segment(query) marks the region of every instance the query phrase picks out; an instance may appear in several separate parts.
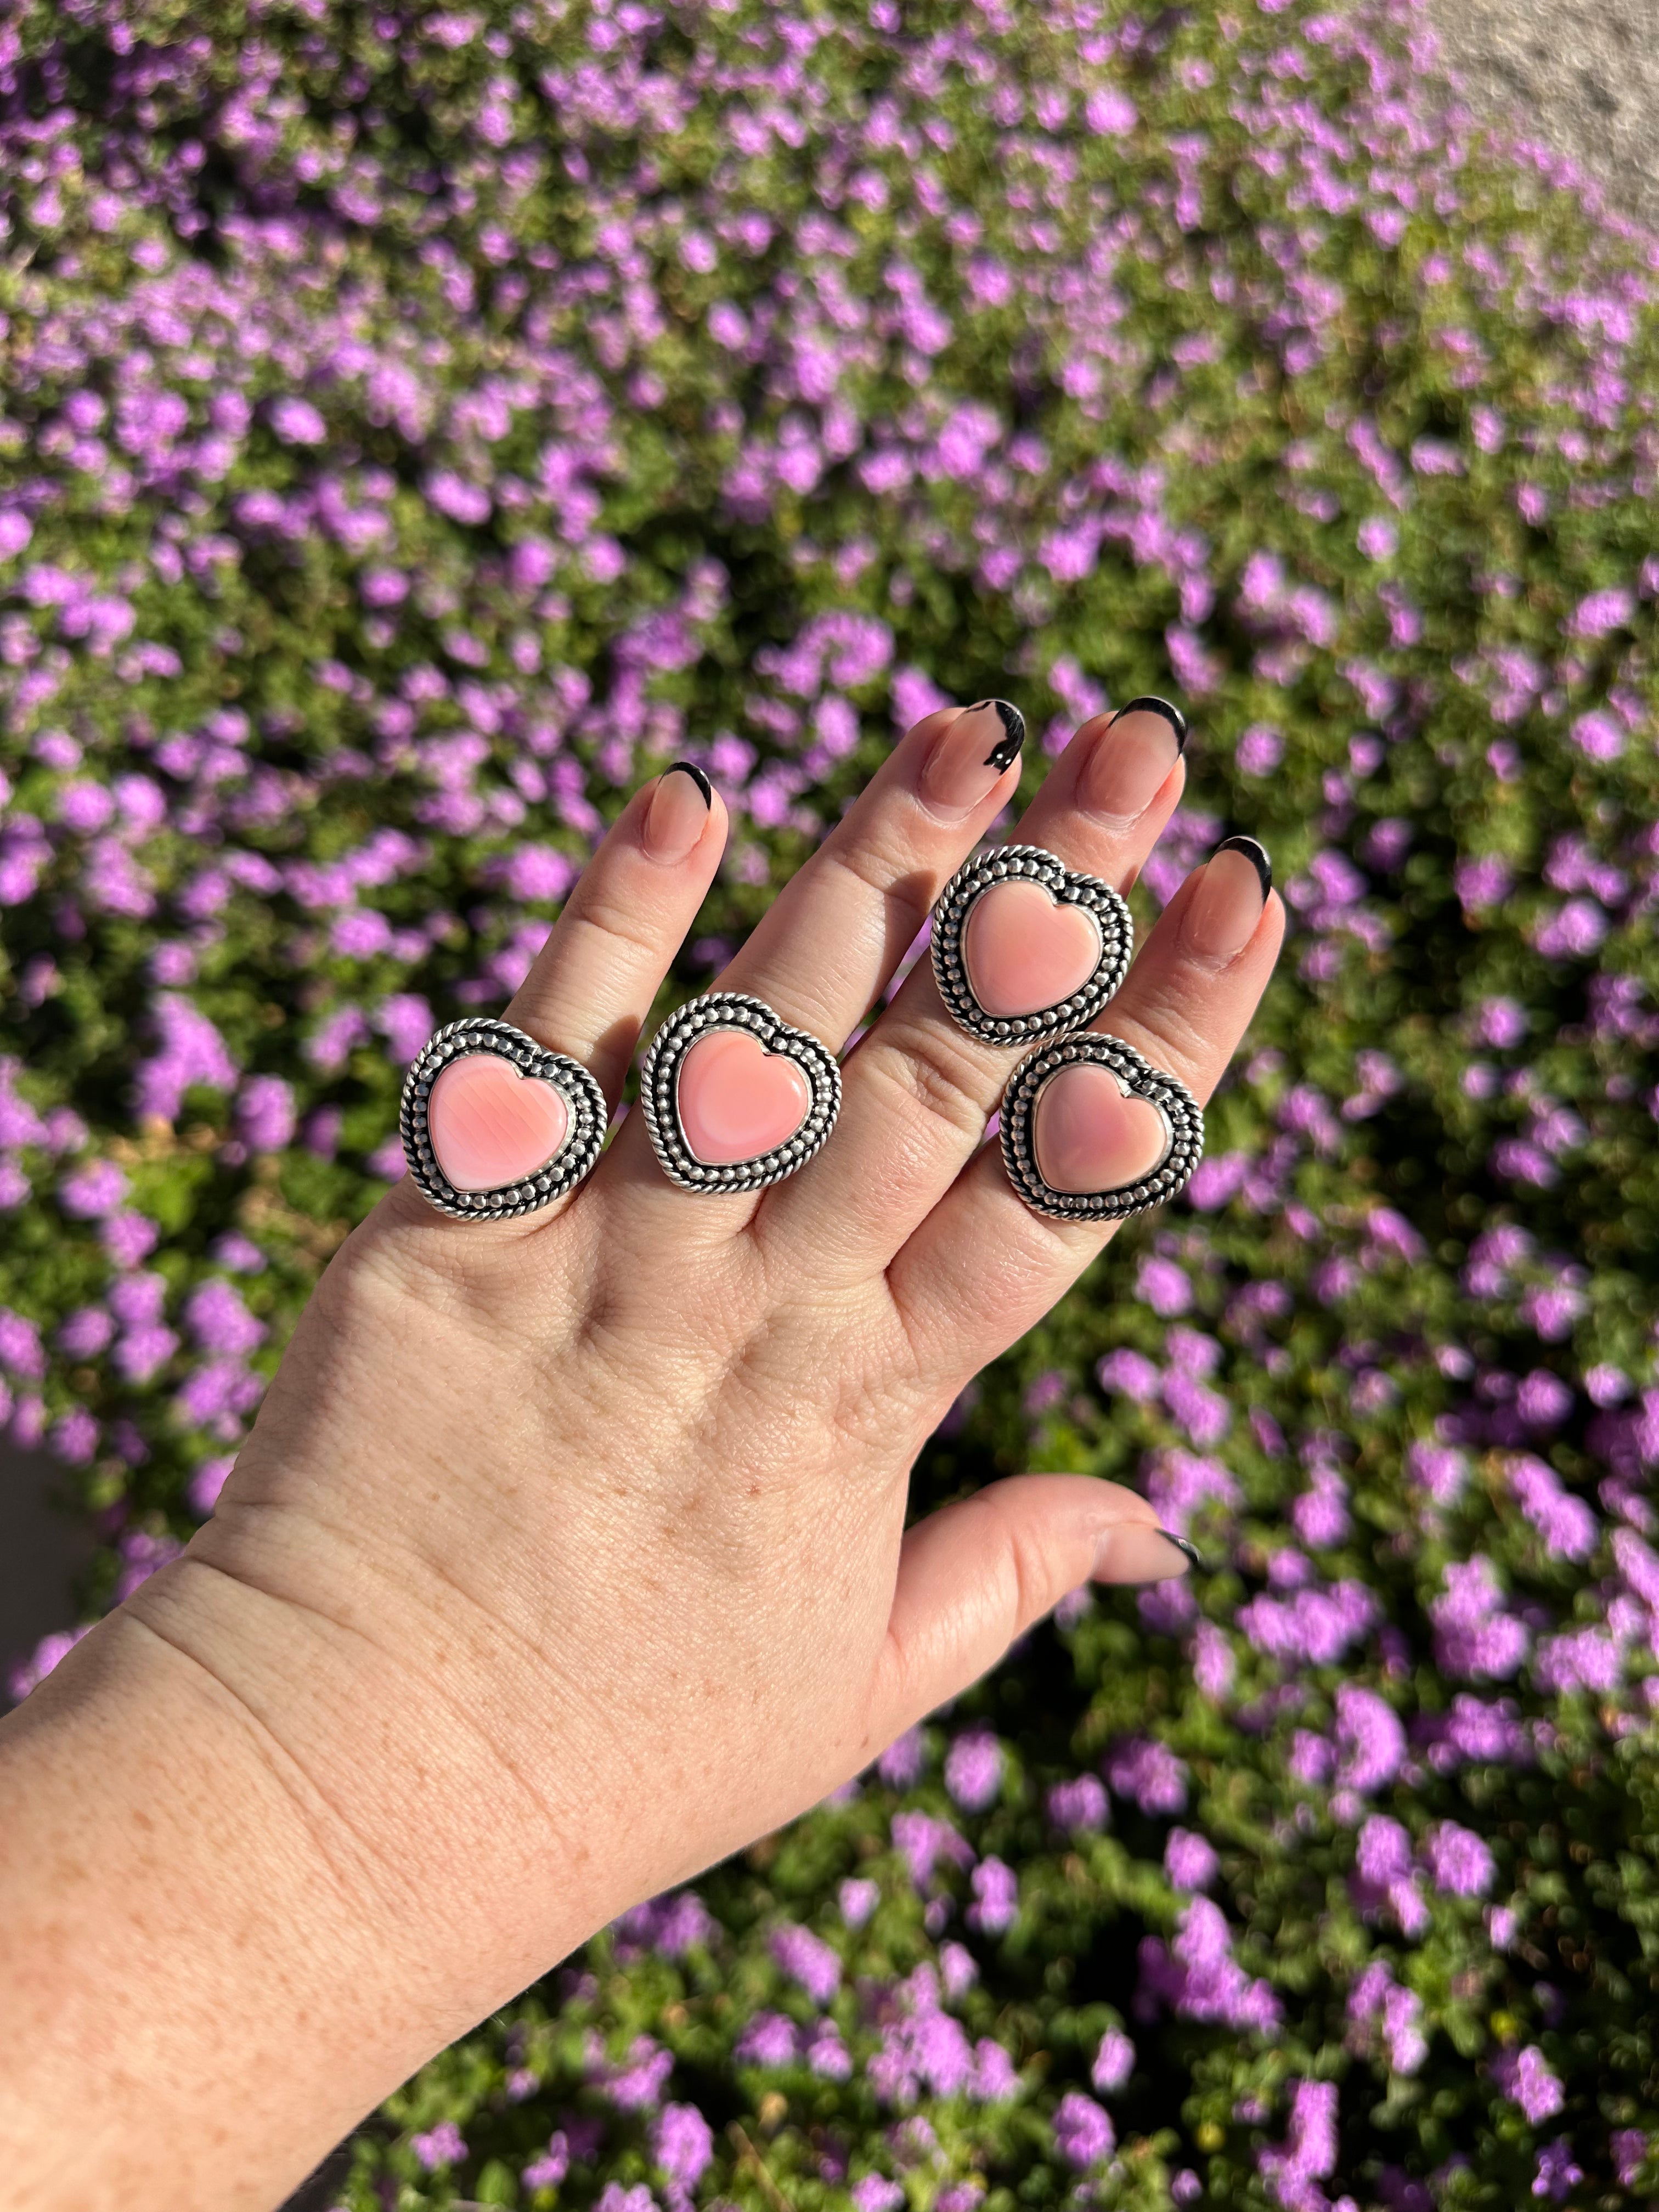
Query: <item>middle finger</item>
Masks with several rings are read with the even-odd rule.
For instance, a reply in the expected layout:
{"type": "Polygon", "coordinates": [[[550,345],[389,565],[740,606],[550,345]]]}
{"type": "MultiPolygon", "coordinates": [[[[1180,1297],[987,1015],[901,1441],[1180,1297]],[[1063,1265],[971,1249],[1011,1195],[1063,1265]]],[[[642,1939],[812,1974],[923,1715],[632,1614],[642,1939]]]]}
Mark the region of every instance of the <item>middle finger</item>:
{"type": "MultiPolygon", "coordinates": [[[[1011,1071],[1031,1048],[1030,1040],[1004,1045],[981,1042],[957,1027],[940,995],[930,962],[919,962],[887,1009],[843,1065],[843,1103],[834,1139],[807,1173],[769,1192],[757,1220],[761,1234],[787,1249],[811,1252],[818,1268],[853,1280],[887,1261],[936,1203],[976,1149],[1011,1071]]],[[[1127,890],[1144,865],[1184,789],[1185,721],[1164,702],[1139,701],[1081,726],[1014,832],[1014,841],[1049,849],[1066,866],[1127,890]]]]}

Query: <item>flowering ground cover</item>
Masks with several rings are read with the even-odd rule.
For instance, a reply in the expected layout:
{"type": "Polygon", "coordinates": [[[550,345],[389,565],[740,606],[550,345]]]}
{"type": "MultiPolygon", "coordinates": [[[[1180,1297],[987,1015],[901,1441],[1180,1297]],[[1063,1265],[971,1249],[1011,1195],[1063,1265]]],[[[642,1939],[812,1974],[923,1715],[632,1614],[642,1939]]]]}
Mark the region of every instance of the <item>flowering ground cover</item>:
{"type": "MultiPolygon", "coordinates": [[[[917,1469],[919,1507],[1022,1466],[1134,1479],[1214,1565],[1178,1588],[1074,1599],[988,1683],[791,1831],[635,1913],[410,2083],[362,2133],[346,2207],[890,2208],[1637,2205],[1659,2191],[1659,1763],[1656,1164],[1659,781],[1654,755],[1659,254],[1534,158],[1488,152],[1424,92],[1425,37],[1404,1],[1334,15],[1294,0],[1186,5],[474,0],[445,13],[394,0],[0,0],[0,644],[6,1050],[0,1069],[0,1361],[9,1434],[76,1468],[104,1538],[89,1617],[169,1558],[211,1504],[319,1267],[398,1170],[399,1072],[438,1021],[502,1004],[623,794],[678,753],[706,764],[734,811],[733,849],[672,989],[697,990],[906,724],[944,696],[1013,695],[1052,751],[1074,719],[1138,690],[1171,690],[1194,717],[1189,799],[1138,895],[1144,920],[1225,828],[1270,843],[1297,927],[1186,1202],[1132,1228],[1052,1318],[969,1391],[917,1469]]],[[[23,1696],[68,1640],[51,1638],[11,1686],[23,1696]]]]}

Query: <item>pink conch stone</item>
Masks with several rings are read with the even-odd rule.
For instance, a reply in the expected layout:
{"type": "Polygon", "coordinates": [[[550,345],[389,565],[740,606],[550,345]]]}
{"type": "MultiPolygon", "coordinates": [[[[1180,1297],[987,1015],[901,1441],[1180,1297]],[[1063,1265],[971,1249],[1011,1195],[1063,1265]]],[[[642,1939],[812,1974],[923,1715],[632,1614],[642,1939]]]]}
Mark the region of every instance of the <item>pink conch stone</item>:
{"type": "Polygon", "coordinates": [[[732,1164],[757,1158],[786,1141],[805,1120],[812,1100],[806,1074],[796,1062],[782,1054],[769,1054],[757,1037],[746,1031],[718,1029],[698,1038],[684,1056],[678,1079],[678,1114],[685,1140],[697,1160],[707,1165],[732,1164]]]}
{"type": "Polygon", "coordinates": [[[481,1192],[525,1180],[547,1164],[566,1140],[569,1121],[568,1105],[561,1093],[544,1079],[524,1076],[507,1060],[492,1053],[472,1053],[449,1062],[434,1081],[428,1103],[428,1130],[436,1162],[453,1187],[464,1192],[481,1192]]]}
{"type": "Polygon", "coordinates": [[[963,936],[963,959],[974,995],[988,1015],[1000,1019],[1036,1012],[1069,998],[1089,981],[1102,957],[1102,936],[1094,917],[1085,908],[1069,902],[1056,902],[1044,887],[1031,881],[1005,881],[985,891],[971,907],[963,936]]]}
{"type": "Polygon", "coordinates": [[[1149,1101],[1125,1095],[1111,1071],[1096,1064],[1075,1064],[1060,1070],[1040,1088],[1034,1115],[1034,1147],[1039,1172],[1053,1189],[1072,1194],[1097,1193],[1131,1184],[1154,1167],[1166,1150],[1168,1133],[1162,1115],[1149,1101]]]}

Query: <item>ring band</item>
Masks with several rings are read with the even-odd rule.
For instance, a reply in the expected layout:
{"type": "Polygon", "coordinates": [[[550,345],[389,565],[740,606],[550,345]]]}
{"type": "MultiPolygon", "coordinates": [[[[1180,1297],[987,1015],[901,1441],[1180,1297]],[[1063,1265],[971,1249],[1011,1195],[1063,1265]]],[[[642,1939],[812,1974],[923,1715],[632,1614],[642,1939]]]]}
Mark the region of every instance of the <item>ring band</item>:
{"type": "Polygon", "coordinates": [[[602,1148],[610,1115],[603,1090],[591,1072],[573,1058],[548,1049],[508,1022],[490,1017],[471,1017],[436,1032],[408,1071],[401,1097],[400,1132],[411,1178],[429,1204],[454,1218],[469,1220],[510,1218],[538,1211],[572,1189],[592,1171],[602,1148]]]}
{"type": "Polygon", "coordinates": [[[1205,1135],[1203,1111],[1191,1092],[1178,1079],[1156,1068],[1124,1041],[1105,1033],[1078,1033],[1035,1051],[1014,1071],[1005,1093],[1001,1107],[1000,1140],[1004,1160],[1013,1187],[1028,1206],[1053,1218],[1076,1220],[1125,1218],[1176,1195],[1189,1179],[1202,1156],[1205,1135]],[[1047,1083],[1069,1068],[1093,1066],[1108,1070],[1123,1097],[1144,1100],[1156,1109],[1164,1125],[1166,1140],[1159,1157],[1129,1182],[1104,1189],[1079,1191],[1058,1188],[1044,1177],[1039,1161],[1038,1100],[1047,1083]]]}
{"type": "Polygon", "coordinates": [[[672,1014],[656,1032],[641,1065],[641,1100],[653,1149],[665,1173],[681,1188],[701,1192],[739,1193],[763,1188],[798,1171],[823,1145],[840,1110],[842,1078],[835,1057],[818,1039],[787,1024],[761,1000],[736,992],[703,994],[672,1014]]]}

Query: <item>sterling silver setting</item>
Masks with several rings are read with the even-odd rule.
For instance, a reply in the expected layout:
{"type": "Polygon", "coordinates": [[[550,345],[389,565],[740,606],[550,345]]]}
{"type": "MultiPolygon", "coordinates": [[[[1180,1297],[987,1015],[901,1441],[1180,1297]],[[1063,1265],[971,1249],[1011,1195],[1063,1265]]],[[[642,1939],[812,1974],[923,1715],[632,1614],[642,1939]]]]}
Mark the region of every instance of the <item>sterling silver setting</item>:
{"type": "Polygon", "coordinates": [[[1125,898],[1099,878],[1068,869],[1055,854],[1033,845],[999,846],[966,863],[949,882],[933,908],[932,963],[940,993],[951,1016],[963,1029],[981,1040],[998,1045],[1024,1045],[1086,1025],[1115,994],[1127,972],[1133,949],[1133,921],[1125,898]],[[974,994],[963,957],[963,937],[971,910],[979,898],[999,884],[1011,880],[1033,881],[1048,892],[1054,903],[1079,905],[1093,918],[1101,937],[1101,955],[1095,971],[1080,990],[1057,1004],[1022,1016],[999,1018],[988,1013],[974,994]]]}
{"type": "Polygon", "coordinates": [[[697,1192],[733,1194],[760,1189],[787,1177],[806,1164],[827,1139],[841,1109],[842,1073],[834,1054],[814,1036],[790,1026],[758,998],[738,993],[718,992],[702,995],[678,1009],[658,1029],[641,1064],[640,1097],[653,1146],[665,1173],[679,1188],[697,1192]],[[803,1072],[808,1083],[811,1102],[803,1122],[787,1141],[751,1159],[727,1164],[709,1164],[698,1158],[686,1140],[678,1110],[678,1085],[684,1058],[699,1036],[717,1030],[746,1030],[756,1036],[767,1052],[787,1054],[803,1072]]]}
{"type": "Polygon", "coordinates": [[[1000,1141],[1006,1167],[1015,1189],[1028,1206],[1051,1218],[1079,1221],[1125,1218],[1175,1196],[1184,1187],[1202,1157],[1205,1133],[1202,1109],[1181,1081],[1153,1066],[1129,1044],[1107,1033],[1079,1033],[1039,1049],[1020,1064],[1010,1079],[1001,1106],[1000,1141]],[[1159,1158],[1133,1182],[1101,1192],[1074,1194],[1058,1191],[1043,1180],[1036,1162],[1034,1125],[1037,1097],[1046,1082],[1066,1066],[1082,1061],[1102,1065],[1114,1073],[1124,1095],[1145,1099],[1157,1109],[1164,1125],[1167,1141],[1159,1158]]]}
{"type": "Polygon", "coordinates": [[[592,1072],[568,1055],[548,1050],[513,1024],[493,1017],[471,1017],[450,1024],[434,1035],[408,1071],[401,1097],[400,1132],[411,1179],[425,1198],[441,1212],[464,1220],[514,1218],[538,1210],[569,1191],[592,1170],[603,1146],[610,1114],[603,1091],[592,1072]],[[432,1086],[445,1067],[458,1059],[483,1052],[507,1060],[525,1078],[546,1082],[563,1097],[568,1117],[566,1136],[552,1157],[528,1178],[483,1191],[462,1191],[450,1182],[439,1165],[430,1141],[428,1113],[432,1086]]]}

